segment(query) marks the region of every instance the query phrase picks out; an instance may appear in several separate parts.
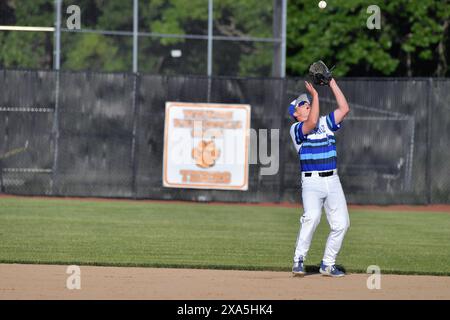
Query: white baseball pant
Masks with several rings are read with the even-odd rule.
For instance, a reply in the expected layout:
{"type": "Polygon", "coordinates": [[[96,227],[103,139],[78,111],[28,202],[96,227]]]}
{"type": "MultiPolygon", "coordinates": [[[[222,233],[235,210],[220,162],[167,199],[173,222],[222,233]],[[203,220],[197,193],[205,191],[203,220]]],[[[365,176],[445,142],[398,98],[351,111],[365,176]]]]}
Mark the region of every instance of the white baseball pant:
{"type": "Polygon", "coordinates": [[[334,265],[346,232],[350,225],[348,211],[345,197],[338,174],[327,177],[321,177],[317,176],[305,177],[302,173],[302,196],[304,213],[300,220],[301,225],[297,239],[294,257],[294,262],[298,262],[300,257],[306,258],[311,242],[314,233],[320,221],[322,210],[322,205],[325,209],[327,219],[331,229],[327,242],[322,262],[326,265],[334,265]]]}

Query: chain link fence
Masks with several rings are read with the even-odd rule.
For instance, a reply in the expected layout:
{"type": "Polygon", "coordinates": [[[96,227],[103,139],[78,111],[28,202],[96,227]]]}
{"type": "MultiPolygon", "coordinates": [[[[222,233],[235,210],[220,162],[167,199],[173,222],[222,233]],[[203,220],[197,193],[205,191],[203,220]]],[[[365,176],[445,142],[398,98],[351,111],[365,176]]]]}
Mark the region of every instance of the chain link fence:
{"type": "Polygon", "coordinates": [[[131,0],[125,1],[52,0],[43,0],[33,6],[32,1],[6,1],[0,12],[0,44],[9,50],[0,58],[0,67],[5,68],[25,67],[38,69],[107,71],[112,72],[138,72],[165,75],[183,74],[213,76],[232,76],[285,77],[287,0],[247,0],[243,2],[208,0],[174,1],[131,0]]]}
{"type": "MultiPolygon", "coordinates": [[[[0,70],[0,77],[0,180],[2,193],[26,195],[86,196],[152,199],[201,200],[247,202],[298,202],[300,198],[299,169],[298,161],[288,130],[292,122],[287,113],[287,105],[304,90],[303,79],[209,77],[199,76],[176,76],[123,73],[69,72],[11,70],[0,70]],[[163,188],[162,183],[163,138],[165,101],[233,103],[251,104],[252,108],[251,125],[253,129],[280,129],[279,170],[276,175],[261,175],[262,164],[250,164],[248,192],[163,188]]],[[[450,137],[450,79],[348,79],[337,80],[350,103],[351,111],[337,134],[339,172],[348,202],[368,204],[409,204],[450,203],[450,152],[448,148],[450,137]]],[[[337,107],[330,89],[319,87],[321,114],[325,114],[337,107]]]]}

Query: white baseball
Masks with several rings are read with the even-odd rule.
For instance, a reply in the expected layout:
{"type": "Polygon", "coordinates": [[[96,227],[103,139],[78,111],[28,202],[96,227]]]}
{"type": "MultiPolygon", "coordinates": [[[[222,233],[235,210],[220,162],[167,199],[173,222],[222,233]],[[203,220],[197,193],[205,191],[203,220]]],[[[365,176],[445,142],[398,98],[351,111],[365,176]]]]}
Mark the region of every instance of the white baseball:
{"type": "Polygon", "coordinates": [[[326,1],[320,1],[318,5],[320,7],[318,8],[324,9],[327,5],[326,1]]]}

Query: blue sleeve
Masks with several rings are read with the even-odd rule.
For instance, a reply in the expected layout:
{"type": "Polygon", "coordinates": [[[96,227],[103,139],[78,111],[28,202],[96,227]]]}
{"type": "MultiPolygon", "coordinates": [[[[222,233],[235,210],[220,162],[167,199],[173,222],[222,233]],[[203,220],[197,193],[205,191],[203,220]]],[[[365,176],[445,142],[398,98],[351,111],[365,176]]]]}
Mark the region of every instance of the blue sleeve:
{"type": "Polygon", "coordinates": [[[332,131],[336,131],[341,128],[341,123],[337,124],[336,124],[334,116],[334,111],[331,112],[331,113],[326,116],[326,120],[328,128],[332,131]]]}
{"type": "Polygon", "coordinates": [[[302,131],[303,123],[304,122],[300,122],[295,125],[294,130],[296,142],[298,144],[302,143],[302,141],[306,140],[306,136],[305,136],[302,131]]]}

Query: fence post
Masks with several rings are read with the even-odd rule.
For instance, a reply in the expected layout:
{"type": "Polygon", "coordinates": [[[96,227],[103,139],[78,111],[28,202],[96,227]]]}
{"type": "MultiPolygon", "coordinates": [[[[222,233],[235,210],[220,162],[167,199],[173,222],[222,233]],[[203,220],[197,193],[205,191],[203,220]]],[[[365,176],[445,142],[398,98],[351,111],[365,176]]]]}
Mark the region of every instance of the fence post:
{"type": "Polygon", "coordinates": [[[432,198],[432,190],[431,182],[432,184],[431,173],[431,152],[433,152],[432,145],[432,114],[433,110],[432,99],[433,79],[429,78],[427,82],[427,126],[426,157],[426,166],[425,170],[426,174],[426,200],[427,204],[431,204],[432,198]]]}
{"type": "Polygon", "coordinates": [[[53,66],[55,70],[59,70],[60,68],[60,49],[61,27],[61,14],[62,0],[55,0],[55,22],[54,41],[53,66]]]}
{"type": "Polygon", "coordinates": [[[284,109],[285,109],[284,105],[285,101],[287,84],[286,85],[287,78],[283,78],[279,80],[281,82],[280,89],[280,105],[281,112],[279,112],[280,116],[280,128],[281,132],[279,136],[280,136],[279,154],[279,181],[278,188],[279,186],[278,195],[278,202],[281,202],[283,198],[285,189],[284,182],[285,165],[286,145],[285,141],[286,137],[285,115],[284,109]]]}
{"type": "Polygon", "coordinates": [[[211,86],[212,78],[211,80],[212,74],[213,60],[213,0],[209,0],[208,3],[208,32],[207,55],[207,75],[208,79],[207,90],[207,100],[208,104],[210,102],[211,94],[211,86]]]}
{"type": "Polygon", "coordinates": [[[58,157],[59,129],[59,102],[60,80],[60,44],[61,22],[61,12],[62,0],[55,0],[55,30],[54,35],[55,39],[54,52],[54,61],[53,65],[56,73],[55,92],[55,103],[53,121],[52,135],[54,144],[54,149],[52,169],[51,188],[51,194],[55,195],[56,191],[58,164],[58,157]]]}
{"type": "Polygon", "coordinates": [[[138,23],[139,7],[138,0],[134,0],[133,3],[133,55],[132,53],[133,59],[133,73],[137,73],[138,71],[138,23]]]}
{"type": "Polygon", "coordinates": [[[139,112],[137,98],[138,100],[138,94],[139,74],[134,72],[133,77],[133,97],[132,101],[133,115],[132,143],[131,154],[132,176],[131,183],[132,192],[132,196],[135,200],[137,197],[137,183],[136,179],[137,173],[137,153],[138,145],[136,141],[137,132],[138,128],[138,116],[139,112]]]}
{"type": "Polygon", "coordinates": [[[286,40],[287,10],[287,0],[282,0],[282,35],[281,56],[281,70],[280,70],[282,79],[283,78],[285,78],[286,68],[286,40]]]}
{"type": "Polygon", "coordinates": [[[59,138],[60,134],[59,130],[59,104],[60,82],[60,71],[56,69],[55,99],[55,103],[53,119],[52,135],[53,139],[54,146],[53,161],[52,167],[51,190],[52,195],[56,195],[57,193],[56,187],[57,183],[58,175],[58,165],[59,159],[58,155],[59,149],[59,138]]]}

